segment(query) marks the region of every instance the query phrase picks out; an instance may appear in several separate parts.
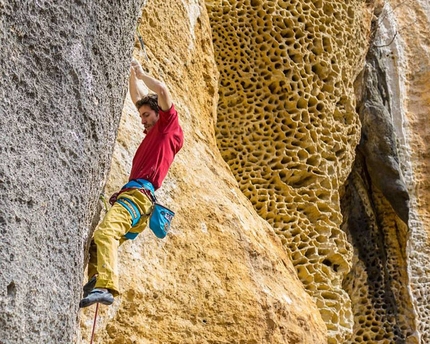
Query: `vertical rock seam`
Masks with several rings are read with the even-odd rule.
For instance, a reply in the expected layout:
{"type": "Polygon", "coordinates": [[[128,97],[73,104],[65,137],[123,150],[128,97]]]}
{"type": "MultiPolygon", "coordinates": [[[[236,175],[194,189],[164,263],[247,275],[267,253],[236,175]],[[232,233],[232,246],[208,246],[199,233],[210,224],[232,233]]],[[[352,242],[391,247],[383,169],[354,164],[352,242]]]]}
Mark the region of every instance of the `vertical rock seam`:
{"type": "Polygon", "coordinates": [[[407,220],[409,211],[408,204],[409,196],[398,164],[397,141],[390,113],[386,81],[379,50],[373,45],[369,51],[362,79],[362,98],[359,102],[359,112],[362,125],[362,138],[357,150],[357,154],[351,175],[348,179],[342,199],[342,212],[344,216],[343,228],[352,242],[355,252],[352,269],[343,285],[350,296],[355,319],[353,335],[350,343],[360,343],[386,341],[393,343],[404,343],[413,336],[416,328],[412,301],[408,290],[409,282],[407,267],[406,253],[408,234],[407,220]]]}
{"type": "Polygon", "coordinates": [[[358,158],[348,181],[342,207],[345,211],[345,229],[354,243],[355,251],[354,264],[345,286],[351,296],[355,317],[354,335],[351,340],[355,343],[385,341],[396,343],[429,343],[428,299],[429,269],[427,264],[429,253],[427,222],[428,204],[428,173],[424,173],[428,166],[428,136],[426,132],[429,108],[428,95],[429,45],[428,36],[430,5],[427,1],[407,2],[385,1],[375,14],[373,45],[368,55],[361,86],[360,117],[363,123],[363,137],[357,154],[358,158]]]}

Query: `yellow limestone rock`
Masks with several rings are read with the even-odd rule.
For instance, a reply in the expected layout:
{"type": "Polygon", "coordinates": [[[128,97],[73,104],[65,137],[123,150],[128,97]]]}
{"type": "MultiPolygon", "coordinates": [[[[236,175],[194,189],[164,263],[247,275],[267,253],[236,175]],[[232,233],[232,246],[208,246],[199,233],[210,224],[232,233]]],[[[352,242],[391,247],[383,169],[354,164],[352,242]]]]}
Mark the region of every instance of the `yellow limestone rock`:
{"type": "Polygon", "coordinates": [[[298,276],[317,305],[329,331],[329,343],[345,343],[352,333],[353,317],[349,296],[342,287],[342,283],[351,266],[352,248],[340,227],[342,220],[338,193],[350,172],[360,134],[360,124],[355,108],[354,81],[362,67],[368,44],[370,21],[370,12],[364,1],[317,0],[307,1],[220,0],[206,2],[213,31],[216,60],[220,71],[220,82],[217,130],[216,134],[220,151],[232,170],[242,191],[250,200],[260,216],[272,225],[290,254],[298,276]]]}
{"type": "MultiPolygon", "coordinates": [[[[214,59],[211,33],[206,9],[202,1],[171,1],[149,1],[144,10],[141,28],[149,60],[145,60],[145,54],[136,46],[135,55],[155,76],[164,80],[169,87],[179,113],[185,136],[184,148],[177,156],[166,180],[157,194],[160,201],[176,212],[171,233],[163,240],[158,240],[148,229],[134,241],[127,242],[120,249],[121,295],[111,307],[100,306],[95,343],[299,343],[318,344],[326,342],[326,328],[315,305],[297,278],[296,273],[280,241],[269,224],[258,216],[248,199],[242,193],[217,148],[214,131],[217,97],[218,74],[214,59]]],[[[136,110],[127,98],[122,119],[106,194],[118,189],[127,179],[133,154],[142,137],[142,130],[136,110]]],[[[81,320],[81,343],[89,341],[94,312],[93,307],[84,311],[81,320]]]]}

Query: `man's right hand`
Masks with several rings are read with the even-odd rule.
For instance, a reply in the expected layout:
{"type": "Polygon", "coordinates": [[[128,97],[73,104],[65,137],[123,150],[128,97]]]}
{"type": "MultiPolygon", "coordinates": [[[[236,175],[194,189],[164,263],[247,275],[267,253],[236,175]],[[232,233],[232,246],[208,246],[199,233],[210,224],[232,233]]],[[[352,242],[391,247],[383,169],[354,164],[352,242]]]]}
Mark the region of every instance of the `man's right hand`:
{"type": "Polygon", "coordinates": [[[134,58],[133,58],[131,62],[131,67],[133,70],[137,78],[140,79],[145,75],[145,73],[142,67],[138,61],[134,58]]]}

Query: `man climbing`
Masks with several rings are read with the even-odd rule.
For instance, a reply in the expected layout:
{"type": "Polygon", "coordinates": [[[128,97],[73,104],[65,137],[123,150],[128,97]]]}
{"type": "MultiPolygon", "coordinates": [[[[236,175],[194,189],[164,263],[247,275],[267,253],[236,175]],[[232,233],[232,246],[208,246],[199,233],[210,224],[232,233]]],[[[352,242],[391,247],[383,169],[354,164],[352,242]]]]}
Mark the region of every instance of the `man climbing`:
{"type": "Polygon", "coordinates": [[[182,147],[183,143],[183,133],[179,123],[177,113],[165,84],[145,74],[140,64],[133,58],[130,71],[129,88],[132,101],[137,107],[144,129],[145,136],[137,150],[133,159],[129,182],[123,187],[119,193],[113,195],[110,200],[112,206],[95,232],[90,246],[88,270],[89,281],[84,287],[84,294],[79,306],[86,307],[98,302],[107,305],[113,304],[114,296],[119,295],[119,278],[117,269],[118,247],[125,241],[133,238],[145,229],[150,214],[153,209],[152,195],[161,185],[175,156],[182,147]],[[142,82],[155,94],[145,95],[142,82]],[[138,211],[137,217],[132,212],[138,211]]]}

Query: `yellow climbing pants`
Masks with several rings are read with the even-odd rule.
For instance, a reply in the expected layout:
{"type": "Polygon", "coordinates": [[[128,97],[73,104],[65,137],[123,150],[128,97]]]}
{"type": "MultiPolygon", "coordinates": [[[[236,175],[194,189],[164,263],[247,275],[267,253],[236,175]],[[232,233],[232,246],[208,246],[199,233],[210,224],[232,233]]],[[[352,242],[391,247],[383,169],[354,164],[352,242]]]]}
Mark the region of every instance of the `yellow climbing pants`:
{"type": "Polygon", "coordinates": [[[132,219],[131,215],[122,205],[117,202],[109,209],[101,223],[95,231],[91,242],[89,254],[88,273],[89,278],[97,274],[96,288],[106,288],[116,297],[119,293],[118,254],[118,248],[123,242],[127,240],[124,236],[127,232],[140,233],[146,228],[149,217],[144,214],[151,214],[153,205],[152,202],[145,193],[138,189],[132,189],[124,192],[119,195],[118,199],[127,198],[133,201],[138,206],[142,216],[138,223],[135,227],[131,227],[132,219]]]}

